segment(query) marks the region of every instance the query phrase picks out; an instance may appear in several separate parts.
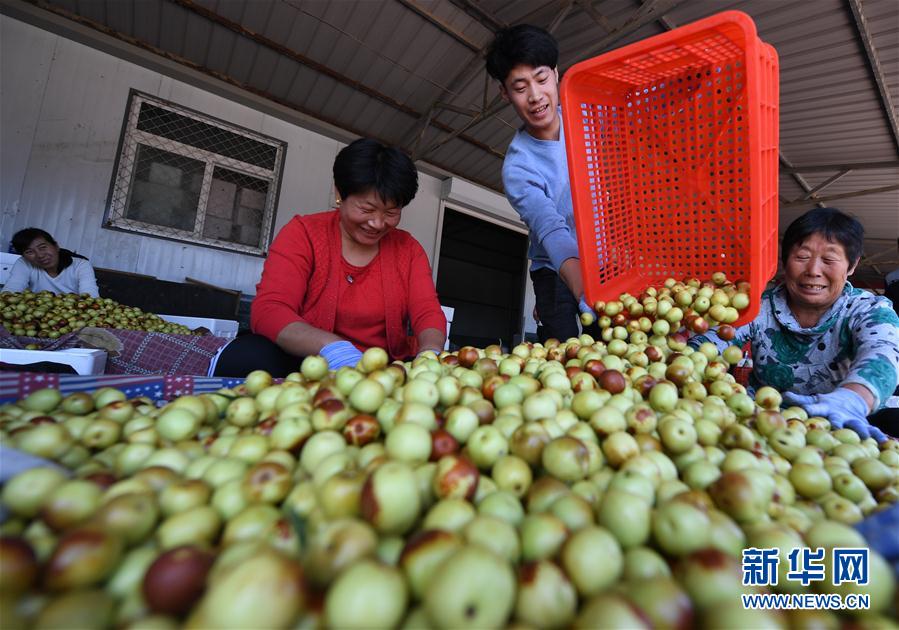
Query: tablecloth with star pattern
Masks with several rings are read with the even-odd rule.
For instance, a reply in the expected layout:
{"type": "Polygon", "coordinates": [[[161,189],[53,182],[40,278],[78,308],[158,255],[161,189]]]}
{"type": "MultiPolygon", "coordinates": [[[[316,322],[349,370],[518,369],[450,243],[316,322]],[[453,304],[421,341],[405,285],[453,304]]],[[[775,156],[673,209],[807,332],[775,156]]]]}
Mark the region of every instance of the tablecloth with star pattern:
{"type": "Polygon", "coordinates": [[[122,390],[129,399],[141,396],[145,396],[157,403],[163,403],[179,396],[213,392],[224,387],[233,387],[243,382],[240,378],[153,375],[145,376],[124,375],[120,376],[110,375],[87,376],[26,372],[0,373],[0,403],[14,402],[37,390],[44,388],[58,389],[63,395],[81,391],[90,393],[101,387],[112,387],[122,390]]]}

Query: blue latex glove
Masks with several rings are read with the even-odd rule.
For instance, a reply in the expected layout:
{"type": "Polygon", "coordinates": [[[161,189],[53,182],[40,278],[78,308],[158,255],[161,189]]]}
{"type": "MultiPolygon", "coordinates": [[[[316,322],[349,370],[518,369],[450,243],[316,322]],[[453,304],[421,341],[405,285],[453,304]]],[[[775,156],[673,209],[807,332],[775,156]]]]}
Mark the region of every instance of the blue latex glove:
{"type": "Polygon", "coordinates": [[[838,386],[834,391],[824,394],[802,395],[791,392],[784,393],[783,400],[787,405],[800,406],[811,416],[821,416],[827,418],[834,429],[848,428],[856,432],[863,440],[872,437],[879,442],[887,440],[888,436],[867,421],[868,405],[860,395],[850,389],[838,386]]]}
{"type": "Polygon", "coordinates": [[[356,348],[350,341],[340,340],[324,346],[319,353],[328,363],[329,369],[336,370],[345,366],[354,367],[362,357],[362,352],[356,348]]]}
{"type": "Polygon", "coordinates": [[[62,472],[67,476],[71,475],[69,470],[55,462],[41,458],[36,456],[4,445],[0,445],[0,483],[5,483],[6,481],[24,471],[37,467],[43,467],[54,468],[62,472]]]}
{"type": "Polygon", "coordinates": [[[585,300],[585,299],[582,295],[578,304],[579,313],[583,314],[588,313],[592,315],[594,319],[597,319],[597,314],[590,306],[585,300]]]}

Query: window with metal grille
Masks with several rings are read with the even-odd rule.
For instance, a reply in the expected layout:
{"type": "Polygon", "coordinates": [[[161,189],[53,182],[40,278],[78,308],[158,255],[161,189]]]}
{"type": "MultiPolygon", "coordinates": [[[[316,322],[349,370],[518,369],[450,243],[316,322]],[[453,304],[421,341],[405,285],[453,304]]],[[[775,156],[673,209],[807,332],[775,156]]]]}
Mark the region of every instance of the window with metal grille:
{"type": "Polygon", "coordinates": [[[270,241],[287,143],[236,126],[133,90],[130,96],[104,223],[107,227],[263,256],[270,241]]]}

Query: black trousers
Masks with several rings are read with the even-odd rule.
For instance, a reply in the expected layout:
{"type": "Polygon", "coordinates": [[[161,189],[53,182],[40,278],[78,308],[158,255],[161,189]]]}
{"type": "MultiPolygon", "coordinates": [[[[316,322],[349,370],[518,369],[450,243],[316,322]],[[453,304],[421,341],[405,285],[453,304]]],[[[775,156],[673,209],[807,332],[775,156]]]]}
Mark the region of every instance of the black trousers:
{"type": "MultiPolygon", "coordinates": [[[[576,337],[580,334],[578,300],[556,272],[548,268],[542,268],[530,272],[536,300],[536,308],[538,317],[542,326],[538,327],[540,342],[553,338],[563,341],[571,337],[576,337]]],[[[601,331],[596,323],[583,329],[585,332],[598,339],[601,331]]]]}
{"type": "Polygon", "coordinates": [[[287,353],[267,338],[256,334],[243,334],[236,338],[226,346],[219,358],[213,376],[235,377],[240,378],[246,377],[251,371],[259,369],[269,372],[273,377],[282,378],[295,371],[299,371],[303,357],[297,357],[287,353]]]}

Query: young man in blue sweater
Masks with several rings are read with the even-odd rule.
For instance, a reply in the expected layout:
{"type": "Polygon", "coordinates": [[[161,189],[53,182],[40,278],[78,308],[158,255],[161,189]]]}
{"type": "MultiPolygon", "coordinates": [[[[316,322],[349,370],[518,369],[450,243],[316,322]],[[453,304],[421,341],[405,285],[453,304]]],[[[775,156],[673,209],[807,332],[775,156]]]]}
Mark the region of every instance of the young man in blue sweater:
{"type": "Polygon", "coordinates": [[[498,32],[487,53],[486,68],[490,76],[499,81],[501,96],[511,104],[523,124],[508,147],[503,166],[503,180],[506,196],[529,229],[530,244],[528,253],[538,315],[548,336],[562,340],[579,335],[578,315],[590,309],[583,300],[583,282],[580,268],[559,100],[558,47],[556,40],[545,30],[531,25],[517,25],[498,32]]]}

